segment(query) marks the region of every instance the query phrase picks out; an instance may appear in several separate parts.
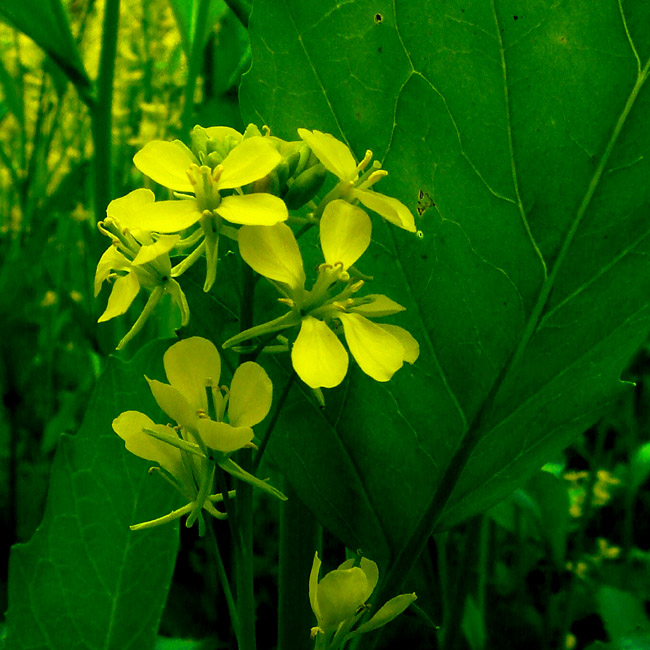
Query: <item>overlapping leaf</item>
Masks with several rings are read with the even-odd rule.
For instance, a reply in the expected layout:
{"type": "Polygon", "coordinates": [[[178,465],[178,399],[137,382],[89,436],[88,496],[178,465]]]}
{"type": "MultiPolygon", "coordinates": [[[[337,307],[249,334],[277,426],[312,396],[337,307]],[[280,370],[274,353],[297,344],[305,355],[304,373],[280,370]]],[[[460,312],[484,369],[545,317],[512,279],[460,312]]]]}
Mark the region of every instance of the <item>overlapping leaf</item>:
{"type": "Polygon", "coordinates": [[[173,490],[161,480],[147,474],[147,462],[133,456],[124,450],[124,444],[111,430],[111,420],[121,412],[130,409],[157,411],[143,375],[159,375],[164,346],[158,342],[148,346],[128,365],[111,358],[91,399],[83,425],[76,436],[62,439],[53,465],[47,506],[42,524],[28,543],[14,547],[10,558],[9,597],[6,646],[7,650],[119,650],[153,647],[171,579],[177,545],[177,529],[173,526],[134,532],[129,529],[130,524],[160,516],[173,508],[173,490]]]}
{"type": "Polygon", "coordinates": [[[415,368],[402,369],[390,384],[378,385],[353,372],[349,384],[327,394],[328,410],[321,415],[303,399],[291,401],[270,448],[295,488],[323,522],[349,544],[384,562],[399,554],[420,523],[465,432],[471,430],[480,436],[438,524],[447,527],[494,504],[598,417],[601,408],[624,388],[619,374],[650,328],[650,145],[649,112],[650,16],[643,0],[517,3],[509,0],[447,2],[362,0],[347,3],[256,0],[249,25],[254,65],[240,87],[244,119],[268,124],[280,136],[294,139],[296,126],[325,130],[346,141],[359,157],[370,147],[391,173],[380,189],[396,195],[418,213],[421,239],[376,222],[371,260],[359,266],[376,277],[376,286],[409,309],[398,323],[408,323],[423,349],[415,368]]]}

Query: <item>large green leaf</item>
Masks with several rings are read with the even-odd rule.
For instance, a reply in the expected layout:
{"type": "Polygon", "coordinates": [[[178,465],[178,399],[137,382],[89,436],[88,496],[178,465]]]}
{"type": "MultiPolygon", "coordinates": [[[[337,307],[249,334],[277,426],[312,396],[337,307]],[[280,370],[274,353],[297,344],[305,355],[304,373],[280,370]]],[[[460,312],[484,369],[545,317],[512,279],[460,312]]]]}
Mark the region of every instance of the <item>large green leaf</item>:
{"type": "Polygon", "coordinates": [[[131,532],[128,525],[159,516],[173,509],[173,490],[158,478],[147,474],[148,463],[126,452],[123,443],[111,429],[112,419],[126,409],[146,410],[153,415],[158,413],[143,375],[160,375],[162,353],[166,347],[159,342],[148,346],[132,362],[125,364],[111,358],[90,401],[84,423],[76,436],[63,436],[52,469],[49,495],[43,522],[31,540],[12,549],[9,570],[9,599],[6,646],[7,650],[120,650],[153,648],[173,569],[178,537],[177,527],[171,526],[136,532],[131,532]]]}
{"type": "Polygon", "coordinates": [[[348,3],[256,0],[249,27],[254,62],[239,91],[245,118],[269,125],[277,135],[295,139],[297,126],[328,131],[350,144],[357,157],[370,147],[391,174],[377,189],[395,195],[420,214],[421,239],[375,221],[373,245],[358,267],[377,278],[370,291],[384,291],[409,309],[393,322],[408,325],[422,346],[420,359],[382,386],[353,371],[348,384],[326,395],[328,408],[321,414],[294,390],[270,448],[295,489],[323,522],[349,545],[383,562],[415,552],[433,527],[439,505],[447,503],[437,526],[447,527],[494,504],[594,421],[604,405],[625,388],[619,374],[649,330],[650,276],[650,146],[648,69],[650,65],[650,5],[646,0],[508,1],[356,0],[348,3]],[[447,502],[443,490],[456,486],[447,502]],[[465,466],[458,482],[453,471],[465,466]]]}
{"type": "Polygon", "coordinates": [[[89,99],[92,94],[92,84],[87,74],[71,31],[68,17],[60,0],[3,0],[0,4],[0,19],[4,19],[36,42],[59,66],[77,88],[84,99],[89,99]]]}

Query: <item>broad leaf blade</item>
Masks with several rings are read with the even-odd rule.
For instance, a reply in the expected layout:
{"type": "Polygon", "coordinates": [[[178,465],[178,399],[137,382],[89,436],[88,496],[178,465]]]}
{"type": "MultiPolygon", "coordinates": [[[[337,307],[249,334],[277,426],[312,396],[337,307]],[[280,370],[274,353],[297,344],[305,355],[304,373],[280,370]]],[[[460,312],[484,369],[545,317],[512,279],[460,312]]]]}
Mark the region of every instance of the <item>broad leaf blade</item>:
{"type": "Polygon", "coordinates": [[[42,524],[28,543],[15,546],[11,551],[6,648],[19,650],[78,650],[153,648],[173,569],[177,545],[177,527],[170,526],[144,531],[131,532],[128,525],[159,516],[173,509],[173,490],[157,478],[147,474],[147,462],[133,456],[124,450],[124,444],[111,429],[111,420],[124,410],[137,409],[157,413],[143,374],[158,375],[164,348],[158,342],[146,348],[128,365],[111,358],[91,399],[84,423],[76,437],[64,436],[58,449],[52,470],[48,502],[42,524]]]}
{"type": "Polygon", "coordinates": [[[496,503],[597,418],[603,406],[623,389],[619,373],[649,331],[650,268],[648,264],[650,132],[646,127],[650,90],[646,82],[650,47],[644,2],[536,3],[525,7],[513,2],[396,2],[312,3],[256,1],[250,23],[253,64],[239,92],[245,118],[269,124],[277,135],[294,139],[297,126],[325,130],[348,142],[358,157],[369,147],[392,174],[376,188],[399,198],[420,215],[421,240],[375,221],[374,245],[358,266],[378,279],[376,287],[408,308],[392,321],[409,327],[421,344],[421,357],[413,368],[402,369],[388,385],[379,385],[353,372],[348,386],[327,393],[327,426],[314,425],[313,407],[296,403],[270,448],[295,488],[326,525],[352,547],[362,541],[364,550],[378,560],[399,554],[419,524],[462,437],[479,413],[479,439],[438,525],[449,526],[496,503]],[[352,468],[364,499],[345,499],[341,485],[352,468]],[[370,526],[365,515],[368,501],[379,522],[370,526]]]}

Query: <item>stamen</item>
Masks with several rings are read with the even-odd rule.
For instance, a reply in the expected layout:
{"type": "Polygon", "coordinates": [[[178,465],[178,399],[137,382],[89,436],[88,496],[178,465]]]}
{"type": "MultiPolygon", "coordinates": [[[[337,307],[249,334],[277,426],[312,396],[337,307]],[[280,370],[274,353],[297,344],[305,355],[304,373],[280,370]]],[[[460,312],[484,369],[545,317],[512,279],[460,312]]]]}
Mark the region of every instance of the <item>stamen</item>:
{"type": "Polygon", "coordinates": [[[357,173],[362,171],[366,168],[372,158],[373,154],[372,150],[367,150],[364,157],[358,165],[356,169],[357,169],[357,173]]]}

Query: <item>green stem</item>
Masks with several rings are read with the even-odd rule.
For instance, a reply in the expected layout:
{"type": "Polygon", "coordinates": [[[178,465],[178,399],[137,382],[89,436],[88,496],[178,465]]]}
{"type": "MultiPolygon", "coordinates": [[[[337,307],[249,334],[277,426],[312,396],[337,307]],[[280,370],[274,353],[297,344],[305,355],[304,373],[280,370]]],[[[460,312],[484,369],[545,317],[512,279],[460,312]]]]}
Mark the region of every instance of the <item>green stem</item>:
{"type": "MultiPolygon", "coordinates": [[[[253,566],[253,486],[240,480],[237,490],[237,508],[236,531],[238,539],[236,545],[236,567],[237,601],[240,623],[239,650],[256,650],[254,577],[253,566]]],[[[254,290],[255,286],[253,269],[242,263],[242,296],[240,306],[240,327],[246,328],[251,327],[253,320],[254,290]]],[[[251,450],[245,449],[239,452],[239,464],[246,472],[253,472],[251,450]]],[[[240,363],[247,360],[246,355],[240,355],[240,363]]]]}
{"type": "Polygon", "coordinates": [[[228,609],[232,624],[239,644],[240,626],[239,616],[223,561],[218,545],[215,532],[214,532],[212,519],[208,526],[208,538],[217,567],[217,571],[220,582],[222,586],[228,609]]]}
{"type": "Polygon", "coordinates": [[[207,24],[208,12],[210,0],[200,0],[198,8],[188,65],[188,72],[184,92],[184,97],[183,110],[181,118],[181,131],[182,137],[186,138],[188,133],[191,129],[194,111],[194,97],[197,80],[202,59],[204,44],[204,38],[207,24]]]}
{"type": "Polygon", "coordinates": [[[310,629],[316,624],[308,596],[309,578],[315,552],[320,549],[322,538],[322,528],[285,479],[283,490],[289,500],[281,504],[279,551],[278,635],[278,650],[309,650],[314,643],[310,640],[310,629]]]}
{"type": "Polygon", "coordinates": [[[113,197],[112,156],[112,113],[113,85],[119,18],[120,0],[106,0],[104,12],[102,43],[97,84],[97,102],[93,105],[91,113],[94,148],[94,169],[95,213],[96,221],[100,221],[104,216],[107,205],[113,197]]]}
{"type": "MultiPolygon", "coordinates": [[[[255,619],[255,605],[253,559],[253,490],[252,486],[240,480],[237,490],[237,511],[236,532],[238,539],[236,546],[236,568],[237,602],[240,624],[239,650],[256,650],[255,619]]],[[[248,472],[251,468],[251,455],[250,450],[241,450],[240,455],[240,466],[248,472]]]]}
{"type": "Polygon", "coordinates": [[[279,417],[281,411],[287,398],[296,376],[295,372],[292,372],[276,405],[274,412],[264,434],[258,451],[253,462],[252,473],[255,474],[258,469],[265,452],[272,433],[279,417]]]}

